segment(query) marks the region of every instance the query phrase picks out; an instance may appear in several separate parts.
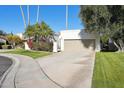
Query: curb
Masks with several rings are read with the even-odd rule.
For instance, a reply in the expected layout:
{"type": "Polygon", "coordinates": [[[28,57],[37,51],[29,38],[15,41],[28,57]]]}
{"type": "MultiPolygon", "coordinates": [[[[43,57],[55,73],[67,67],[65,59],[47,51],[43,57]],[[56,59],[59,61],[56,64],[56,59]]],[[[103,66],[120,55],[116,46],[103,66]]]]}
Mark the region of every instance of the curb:
{"type": "Polygon", "coordinates": [[[91,84],[90,88],[92,88],[92,82],[94,71],[95,64],[96,58],[96,51],[93,56],[93,64],[92,73],[91,84]]]}
{"type": "Polygon", "coordinates": [[[12,64],[3,75],[0,81],[0,88],[5,87],[10,87],[8,88],[12,87],[12,88],[16,87],[15,84],[15,78],[17,71],[19,67],[20,62],[19,61],[18,59],[10,55],[4,54],[0,54],[0,56],[2,56],[8,58],[12,61],[12,64]]]}

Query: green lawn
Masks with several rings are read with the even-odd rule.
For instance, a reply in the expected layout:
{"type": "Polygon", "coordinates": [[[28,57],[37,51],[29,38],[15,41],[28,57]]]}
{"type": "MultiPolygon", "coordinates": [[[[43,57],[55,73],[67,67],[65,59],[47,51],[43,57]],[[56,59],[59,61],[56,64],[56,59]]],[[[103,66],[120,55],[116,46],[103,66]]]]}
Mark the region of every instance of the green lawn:
{"type": "Polygon", "coordinates": [[[29,56],[33,58],[36,58],[46,56],[52,54],[51,52],[39,51],[30,51],[22,49],[15,49],[15,50],[4,52],[1,53],[6,53],[17,54],[29,56]]]}
{"type": "Polygon", "coordinates": [[[93,78],[92,83],[92,87],[99,88],[124,88],[124,53],[117,53],[107,52],[109,53],[105,52],[98,52],[100,53],[96,53],[96,62],[95,64],[93,78]]]}

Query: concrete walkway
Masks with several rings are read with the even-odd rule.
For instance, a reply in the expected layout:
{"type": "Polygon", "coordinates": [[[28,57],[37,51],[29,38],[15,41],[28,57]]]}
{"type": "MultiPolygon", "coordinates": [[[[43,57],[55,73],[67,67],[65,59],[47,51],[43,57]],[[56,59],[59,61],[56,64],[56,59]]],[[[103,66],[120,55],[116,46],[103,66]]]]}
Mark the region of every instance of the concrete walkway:
{"type": "Polygon", "coordinates": [[[20,55],[10,54],[3,54],[7,56],[12,56],[18,59],[19,60],[19,64],[18,68],[15,73],[11,72],[8,74],[2,85],[2,87],[10,87],[27,88],[32,88],[36,87],[37,88],[58,88],[62,87],[71,88],[79,88],[79,87],[83,88],[87,87],[91,87],[91,82],[92,78],[94,61],[94,57],[95,53],[90,51],[83,51],[83,53],[78,51],[73,53],[67,52],[57,53],[52,55],[41,58],[39,58],[35,60],[29,57],[20,55]],[[12,74],[14,74],[13,77],[12,76],[11,78],[12,74]],[[12,82],[13,80],[14,84],[12,84],[12,82]]]}

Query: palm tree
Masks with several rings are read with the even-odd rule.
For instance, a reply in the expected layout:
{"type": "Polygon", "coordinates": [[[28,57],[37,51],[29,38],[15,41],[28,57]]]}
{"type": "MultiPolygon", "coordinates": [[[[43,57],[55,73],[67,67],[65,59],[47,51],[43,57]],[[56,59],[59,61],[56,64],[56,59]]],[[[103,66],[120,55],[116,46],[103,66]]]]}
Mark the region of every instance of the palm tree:
{"type": "Polygon", "coordinates": [[[26,22],[23,10],[21,5],[20,4],[20,8],[23,19],[25,30],[26,28],[26,22]]]}
{"type": "Polygon", "coordinates": [[[37,16],[36,23],[38,23],[39,19],[39,12],[40,6],[38,4],[37,11],[37,16]]]}
{"type": "Polygon", "coordinates": [[[29,5],[27,5],[27,9],[28,21],[28,25],[30,25],[30,9],[29,5]]]}
{"type": "Polygon", "coordinates": [[[68,5],[66,5],[66,30],[68,30],[68,5]]]}
{"type": "Polygon", "coordinates": [[[34,27],[35,32],[34,30],[35,37],[35,41],[38,42],[39,42],[39,40],[41,29],[39,23],[35,23],[37,24],[33,25],[34,27]]]}
{"type": "Polygon", "coordinates": [[[51,28],[43,21],[40,26],[41,28],[41,33],[40,31],[41,37],[41,38],[47,41],[48,41],[53,38],[53,32],[51,28]]]}
{"type": "Polygon", "coordinates": [[[24,34],[29,37],[30,40],[30,36],[31,37],[35,35],[34,31],[34,29],[35,31],[34,26],[28,25],[24,34]]]}

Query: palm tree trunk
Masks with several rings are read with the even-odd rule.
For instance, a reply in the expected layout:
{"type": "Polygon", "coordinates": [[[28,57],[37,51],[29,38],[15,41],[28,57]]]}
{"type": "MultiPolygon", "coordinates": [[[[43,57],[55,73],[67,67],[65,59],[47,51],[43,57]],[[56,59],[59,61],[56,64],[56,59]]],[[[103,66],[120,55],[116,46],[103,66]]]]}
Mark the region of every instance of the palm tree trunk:
{"type": "Polygon", "coordinates": [[[29,5],[27,5],[27,9],[28,19],[28,25],[30,25],[30,9],[29,5]]]}
{"type": "Polygon", "coordinates": [[[39,18],[39,8],[40,8],[38,4],[37,11],[37,17],[36,21],[38,24],[39,18]]]}
{"type": "Polygon", "coordinates": [[[20,8],[22,15],[24,24],[25,30],[26,28],[26,22],[23,10],[21,5],[20,4],[20,8]]]}
{"type": "Polygon", "coordinates": [[[68,5],[66,5],[66,30],[68,30],[68,5]]]}

